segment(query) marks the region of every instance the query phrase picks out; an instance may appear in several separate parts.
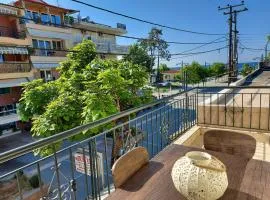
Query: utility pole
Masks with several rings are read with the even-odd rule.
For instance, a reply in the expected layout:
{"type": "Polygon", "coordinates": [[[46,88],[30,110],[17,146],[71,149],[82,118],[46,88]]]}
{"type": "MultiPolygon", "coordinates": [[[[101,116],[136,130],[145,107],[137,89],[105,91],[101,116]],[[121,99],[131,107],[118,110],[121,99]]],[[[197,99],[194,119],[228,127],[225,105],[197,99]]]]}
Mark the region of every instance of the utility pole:
{"type": "Polygon", "coordinates": [[[219,11],[224,10],[229,10],[226,12],[224,12],[224,15],[229,15],[229,21],[228,19],[229,25],[229,50],[228,61],[229,71],[228,84],[237,80],[237,74],[238,54],[238,33],[239,33],[237,29],[237,13],[243,12],[249,10],[245,7],[244,9],[237,10],[233,8],[245,6],[244,5],[244,1],[242,1],[241,4],[233,5],[228,4],[227,6],[222,8],[221,7],[217,7],[219,11]],[[234,28],[233,26],[234,23],[234,28]]]}

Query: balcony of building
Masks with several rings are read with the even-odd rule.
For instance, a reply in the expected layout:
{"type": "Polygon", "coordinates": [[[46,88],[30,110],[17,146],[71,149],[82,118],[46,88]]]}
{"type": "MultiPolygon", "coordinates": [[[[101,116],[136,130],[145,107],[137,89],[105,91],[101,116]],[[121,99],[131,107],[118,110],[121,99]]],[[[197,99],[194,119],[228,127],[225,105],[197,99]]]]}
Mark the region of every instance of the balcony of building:
{"type": "MultiPolygon", "coordinates": [[[[270,87],[266,84],[261,87],[245,81],[250,79],[245,78],[236,84],[226,87],[198,87],[170,96],[140,107],[135,108],[71,129],[0,154],[0,162],[4,170],[0,171],[1,189],[2,198],[35,199],[43,198],[54,199],[114,199],[186,199],[175,188],[172,180],[171,173],[175,161],[190,151],[200,151],[208,153],[222,162],[228,178],[228,185],[221,199],[269,199],[270,183],[269,174],[270,162],[270,127],[268,126],[270,118],[270,87]],[[116,174],[112,172],[112,167],[119,159],[126,158],[127,153],[139,146],[144,147],[148,152],[150,161],[139,169],[120,186],[114,182],[116,174]],[[115,124],[107,129],[102,128],[99,134],[76,142],[68,140],[86,131],[95,129],[106,124],[115,124]],[[48,148],[53,152],[50,156],[42,158],[33,156],[33,150],[48,148]],[[25,183],[34,175],[36,182],[35,187],[25,183]],[[64,143],[61,149],[57,149],[60,140],[64,143]],[[12,167],[9,163],[13,163],[12,167]]],[[[266,76],[265,72],[261,72],[251,79],[253,80],[266,76]]],[[[215,168],[208,166],[208,170],[215,170],[215,168]]],[[[131,163],[137,159],[130,159],[131,163]]],[[[131,174],[126,170],[122,175],[126,173],[131,174]]]]}
{"type": "Polygon", "coordinates": [[[96,49],[98,53],[109,53],[119,55],[123,55],[128,54],[128,52],[129,46],[127,45],[120,45],[103,42],[105,43],[102,43],[98,42],[100,43],[93,42],[96,44],[96,49]]]}
{"type": "MultiPolygon", "coordinates": [[[[26,33],[23,31],[18,31],[16,27],[16,24],[10,22],[10,23],[5,24],[1,24],[0,27],[0,45],[11,45],[22,46],[26,46],[30,45],[30,43],[28,39],[26,37],[26,33]]],[[[1,20],[2,22],[1,18],[4,16],[0,16],[0,22],[1,20]]]]}
{"type": "Polygon", "coordinates": [[[72,26],[72,27],[84,29],[88,31],[99,32],[106,34],[113,34],[122,35],[127,33],[126,26],[125,24],[118,23],[117,22],[116,27],[113,27],[108,25],[97,23],[91,20],[90,17],[83,17],[83,18],[79,16],[66,16],[65,19],[65,24],[69,25],[67,26],[72,26]]]}
{"type": "Polygon", "coordinates": [[[0,54],[0,75],[1,73],[0,79],[14,79],[19,78],[32,77],[33,75],[31,71],[32,67],[31,62],[30,64],[28,52],[26,48],[6,47],[0,47],[0,52],[2,52],[2,54],[0,54]]]}
{"type": "Polygon", "coordinates": [[[0,14],[2,15],[6,15],[11,16],[9,15],[17,16],[18,14],[18,8],[15,7],[11,5],[6,4],[2,4],[1,2],[0,7],[0,14]]]}

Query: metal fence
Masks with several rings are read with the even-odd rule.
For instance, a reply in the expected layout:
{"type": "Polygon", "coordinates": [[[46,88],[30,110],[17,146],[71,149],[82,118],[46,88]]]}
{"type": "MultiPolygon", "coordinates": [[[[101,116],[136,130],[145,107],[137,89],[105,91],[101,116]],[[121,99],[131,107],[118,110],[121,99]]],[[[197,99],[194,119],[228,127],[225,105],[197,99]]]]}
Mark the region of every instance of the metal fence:
{"type": "Polygon", "coordinates": [[[143,146],[147,148],[151,158],[154,156],[181,134],[196,124],[197,94],[192,92],[187,92],[175,95],[144,106],[127,111],[93,123],[81,126],[52,137],[37,141],[28,145],[0,154],[0,178],[1,182],[0,191],[0,198],[15,198],[22,199],[26,198],[63,199],[100,199],[103,195],[108,194],[113,190],[113,184],[111,168],[116,159],[129,150],[136,146],[143,146]],[[100,134],[77,142],[72,142],[67,139],[74,138],[84,131],[98,130],[103,129],[100,134]],[[32,154],[32,151],[43,151],[48,150],[52,152],[52,155],[41,158],[32,154]],[[3,192],[5,187],[9,188],[8,192],[3,192]],[[59,150],[59,141],[62,142],[60,150],[59,150]]]}
{"type": "Polygon", "coordinates": [[[253,86],[245,87],[232,88],[228,87],[218,92],[208,91],[201,90],[198,95],[199,100],[198,109],[198,123],[205,125],[218,126],[238,128],[251,129],[263,131],[270,131],[270,88],[261,86],[257,87],[253,86]]]}
{"type": "Polygon", "coordinates": [[[116,159],[136,146],[144,146],[148,151],[151,158],[160,152],[165,147],[196,124],[228,126],[269,130],[262,122],[267,112],[269,117],[270,97],[270,87],[206,87],[196,88],[170,96],[152,103],[117,114],[58,134],[0,154],[0,198],[22,199],[29,198],[37,199],[41,198],[46,199],[100,199],[114,191],[111,168],[116,159]],[[94,136],[78,140],[78,137],[89,131],[93,131],[98,134],[94,136]],[[33,152],[47,152],[52,154],[46,157],[34,156],[33,152]],[[260,119],[259,127],[255,127],[255,122],[260,119]]]}

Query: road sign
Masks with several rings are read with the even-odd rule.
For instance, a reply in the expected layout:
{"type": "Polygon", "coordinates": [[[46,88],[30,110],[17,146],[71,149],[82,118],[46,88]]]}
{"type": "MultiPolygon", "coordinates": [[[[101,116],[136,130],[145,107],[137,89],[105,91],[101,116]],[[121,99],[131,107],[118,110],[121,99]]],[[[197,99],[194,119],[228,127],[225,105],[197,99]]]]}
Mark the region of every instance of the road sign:
{"type": "MultiPolygon", "coordinates": [[[[80,172],[81,173],[85,174],[85,165],[86,163],[86,172],[88,176],[91,176],[90,160],[88,151],[86,148],[85,155],[84,156],[80,148],[79,151],[74,154],[75,161],[75,165],[76,171],[80,172]],[[85,156],[85,164],[84,162],[84,157],[85,156]]],[[[103,158],[103,154],[99,152],[97,152],[97,166],[98,170],[97,172],[97,176],[101,176],[102,184],[103,186],[104,184],[104,173],[103,158]]],[[[95,168],[96,170],[96,165],[95,168]]]]}

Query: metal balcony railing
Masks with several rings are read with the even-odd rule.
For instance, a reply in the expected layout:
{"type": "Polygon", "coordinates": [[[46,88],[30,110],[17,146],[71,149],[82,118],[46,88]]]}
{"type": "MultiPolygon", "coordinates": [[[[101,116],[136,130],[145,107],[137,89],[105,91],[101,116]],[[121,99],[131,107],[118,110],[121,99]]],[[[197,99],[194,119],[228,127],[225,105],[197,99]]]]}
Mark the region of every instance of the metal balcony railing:
{"type": "Polygon", "coordinates": [[[96,47],[97,52],[102,53],[108,53],[121,54],[119,55],[123,54],[127,54],[128,52],[129,46],[125,45],[119,45],[107,43],[96,43],[95,41],[96,47]]]}
{"type": "Polygon", "coordinates": [[[265,127],[263,120],[270,122],[270,116],[269,112],[270,104],[270,87],[262,87],[250,86],[248,87],[198,87],[165,98],[140,107],[131,109],[88,124],[83,125],[37,141],[0,154],[0,162],[3,170],[0,170],[0,181],[7,186],[13,187],[13,190],[8,190],[3,198],[14,198],[22,199],[26,198],[63,199],[99,199],[113,190],[113,184],[111,168],[116,159],[126,152],[136,146],[144,146],[148,151],[151,158],[161,151],[175,139],[195,125],[197,124],[227,126],[243,128],[259,129],[269,131],[269,127],[265,127]],[[72,142],[67,139],[80,135],[84,131],[97,130],[97,127],[104,127],[108,124],[114,125],[108,129],[102,128],[100,134],[76,142],[72,142]],[[38,149],[42,151],[45,147],[50,149],[53,153],[49,156],[42,158],[34,156],[32,152],[38,149]],[[27,181],[31,177],[37,181],[30,186],[27,181]],[[55,149],[57,148],[59,140],[63,142],[61,150],[55,149]],[[246,123],[251,123],[251,126],[246,126],[246,123]],[[241,121],[242,112],[244,117],[241,121]],[[8,161],[12,161],[12,165],[8,161]]]}
{"type": "Polygon", "coordinates": [[[47,49],[33,49],[33,51],[31,55],[34,56],[41,56],[56,57],[65,57],[67,55],[68,51],[67,50],[63,50],[47,49]]]}
{"type": "Polygon", "coordinates": [[[0,63],[0,73],[17,73],[30,72],[31,70],[31,64],[29,63],[10,62],[5,62],[7,63],[0,63]]]}

